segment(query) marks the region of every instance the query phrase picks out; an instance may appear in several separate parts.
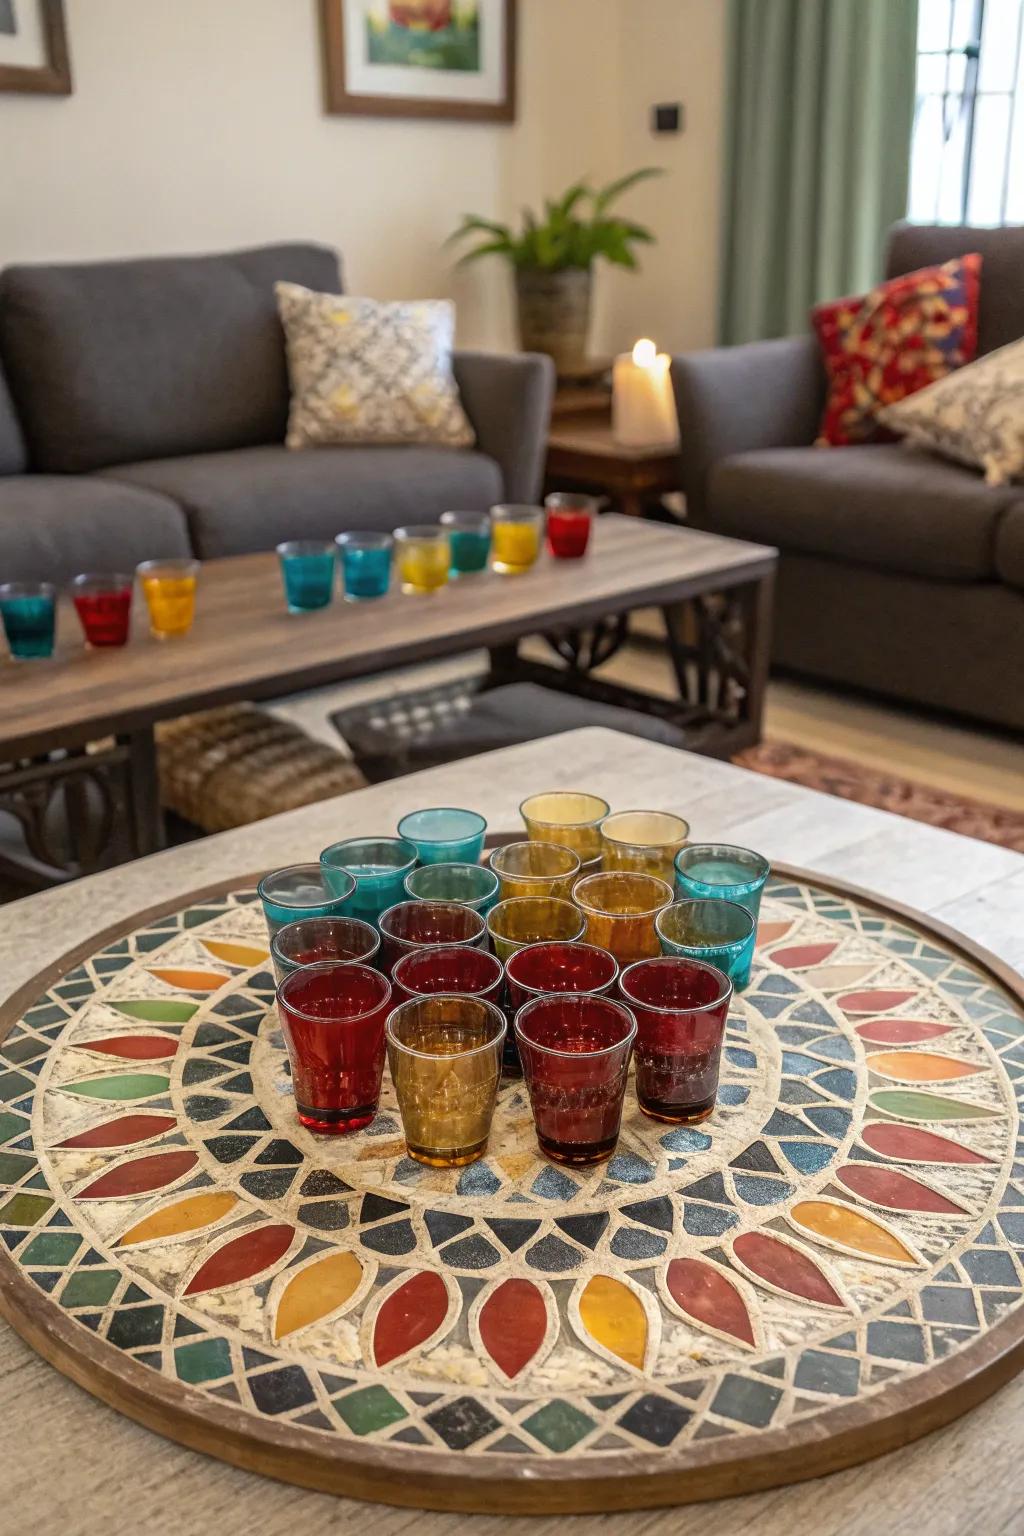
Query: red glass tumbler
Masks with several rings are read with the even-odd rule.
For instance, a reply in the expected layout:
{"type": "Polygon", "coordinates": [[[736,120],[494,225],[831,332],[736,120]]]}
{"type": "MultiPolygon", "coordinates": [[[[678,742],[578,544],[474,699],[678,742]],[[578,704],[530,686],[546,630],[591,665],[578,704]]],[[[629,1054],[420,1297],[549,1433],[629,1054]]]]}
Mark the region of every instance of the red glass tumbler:
{"type": "Polygon", "coordinates": [[[500,1005],[503,974],[501,962],[488,951],[468,946],[434,946],[405,953],[395,963],[392,978],[396,1004],[408,998],[441,994],[474,995],[500,1005]]]}
{"type": "Polygon", "coordinates": [[[74,577],[72,584],[72,598],[88,645],[95,648],[124,646],[128,640],[133,589],[133,579],[131,575],[115,573],[86,573],[74,577]]]}
{"type": "Polygon", "coordinates": [[[389,981],[378,972],[358,963],[322,962],[293,971],[277,989],[278,1012],[289,1055],[298,1118],[307,1129],[328,1134],[346,1134],[370,1124],[378,1107],[385,1054],[385,1026],[393,995],[389,981]]]}
{"type": "Polygon", "coordinates": [[[396,962],[405,954],[431,946],[457,946],[482,947],[486,934],[486,923],[479,913],[460,903],[411,900],[394,905],[382,913],[378,921],[382,944],[381,951],[381,967],[389,976],[396,962]]]}
{"type": "Polygon", "coordinates": [[[582,495],[555,493],[546,497],[547,521],[547,541],[551,553],[555,558],[568,560],[582,558],[587,550],[594,516],[599,507],[598,499],[582,495]]]}
{"type": "Polygon", "coordinates": [[[555,1162],[576,1165],[599,1163],[611,1157],[618,1140],[631,1049],[637,1027],[628,1007],[604,997],[566,994],[541,996],[523,1006],[516,1014],[514,1026],[541,1151],[555,1162]]]}
{"type": "Polygon", "coordinates": [[[515,952],[506,963],[506,971],[509,1003],[515,1011],[537,996],[556,993],[604,995],[612,988],[619,974],[618,964],[610,953],[595,946],[580,942],[553,942],[532,945],[515,952]]]}
{"type": "Polygon", "coordinates": [[[637,1097],[642,1111],[654,1119],[677,1124],[696,1124],[710,1117],[716,1102],[722,1046],[734,986],[725,973],[701,961],[667,956],[638,962],[626,968],[620,977],[619,990],[637,1021],[637,1035],[634,1049],[637,1097]]]}
{"type": "Polygon", "coordinates": [[[271,956],[278,985],[295,969],[325,961],[358,962],[372,967],[380,947],[379,935],[371,925],[356,918],[338,917],[304,918],[280,927],[271,938],[271,956]]]}

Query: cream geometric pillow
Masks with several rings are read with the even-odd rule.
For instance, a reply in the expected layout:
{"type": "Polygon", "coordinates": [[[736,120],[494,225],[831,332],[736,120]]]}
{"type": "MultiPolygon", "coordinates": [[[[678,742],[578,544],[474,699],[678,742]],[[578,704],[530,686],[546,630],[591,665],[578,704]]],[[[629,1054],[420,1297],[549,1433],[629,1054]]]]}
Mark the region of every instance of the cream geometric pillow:
{"type": "Polygon", "coordinates": [[[455,318],[454,306],[448,301],[394,303],[315,292],[295,284],[280,282],[274,286],[285,335],[291,388],[291,400],[286,445],[293,448],[332,444],[383,444],[428,443],[455,448],[470,446],[476,438],[460,401],[451,363],[455,318]]]}
{"type": "Polygon", "coordinates": [[[878,413],[881,422],[907,439],[911,446],[929,449],[966,464],[984,468],[986,482],[994,487],[1024,476],[1024,338],[994,351],[878,413]]]}

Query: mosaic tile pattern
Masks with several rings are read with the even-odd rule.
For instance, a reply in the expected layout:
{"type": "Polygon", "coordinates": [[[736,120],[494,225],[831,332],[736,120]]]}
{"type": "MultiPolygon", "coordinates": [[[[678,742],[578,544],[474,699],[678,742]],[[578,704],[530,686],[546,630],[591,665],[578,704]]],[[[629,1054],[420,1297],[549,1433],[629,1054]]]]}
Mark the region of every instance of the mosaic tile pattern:
{"type": "Polygon", "coordinates": [[[464,1170],[431,1171],[407,1159],[389,1082],[375,1123],[356,1137],[325,1143],[295,1122],[261,915],[250,891],[203,903],[117,941],[65,976],[27,1011],[0,1048],[0,1263],[17,1266],[70,1319],[143,1365],[215,1399],[310,1433],[497,1458],[552,1458],[677,1449],[713,1437],[761,1434],[885,1391],[967,1347],[1022,1302],[1024,1291],[1024,1144],[1018,1141],[1018,1098],[1024,1090],[1024,1013],[983,974],[930,936],[823,891],[775,881],[766,896],[753,983],[730,1017],[720,1107],[704,1127],[678,1130],[643,1119],[631,1093],[618,1154],[599,1170],[556,1169],[537,1154],[523,1086],[503,1087],[488,1158],[464,1170]]]}

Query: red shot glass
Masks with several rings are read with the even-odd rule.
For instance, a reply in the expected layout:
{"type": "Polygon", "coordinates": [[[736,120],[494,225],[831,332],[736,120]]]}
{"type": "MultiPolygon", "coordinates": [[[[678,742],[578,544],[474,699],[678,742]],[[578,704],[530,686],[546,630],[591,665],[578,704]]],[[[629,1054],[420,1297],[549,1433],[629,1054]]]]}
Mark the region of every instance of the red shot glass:
{"type": "Polygon", "coordinates": [[[555,492],[544,500],[547,513],[547,541],[551,553],[555,558],[569,560],[582,558],[587,551],[593,519],[599,508],[599,501],[594,497],[555,492]]]}
{"type": "Polygon", "coordinates": [[[74,577],[71,587],[72,599],[88,645],[95,648],[124,646],[128,640],[133,589],[133,576],[119,573],[85,573],[74,577]]]}
{"type": "Polygon", "coordinates": [[[432,996],[440,994],[473,995],[500,1006],[504,975],[501,962],[488,951],[465,945],[436,946],[412,951],[402,955],[395,963],[392,976],[396,1005],[409,998],[432,996]]]}
{"type": "Polygon", "coordinates": [[[394,905],[382,913],[378,921],[381,938],[381,965],[385,973],[390,976],[397,961],[405,954],[432,946],[455,946],[482,947],[486,934],[486,923],[479,913],[458,902],[411,900],[394,905]]]}
{"type": "Polygon", "coordinates": [[[289,1056],[298,1118],[307,1129],[326,1134],[344,1134],[364,1128],[372,1121],[378,1106],[385,1055],[385,1026],[392,999],[391,983],[379,972],[362,964],[325,961],[297,969],[284,979],[277,991],[278,1012],[289,1056]]]}
{"type": "Polygon", "coordinates": [[[304,918],[287,924],[275,931],[271,942],[271,956],[278,985],[294,970],[324,961],[357,962],[373,966],[380,947],[380,938],[375,928],[360,919],[342,917],[304,918]]]}
{"type": "Polygon", "coordinates": [[[532,945],[515,952],[506,963],[508,998],[511,1008],[516,1011],[534,998],[546,994],[562,993],[596,995],[608,994],[620,973],[618,964],[610,953],[595,946],[580,942],[553,942],[532,945]]]}
{"type": "Polygon", "coordinates": [[[636,1019],[637,1033],[634,1049],[636,1089],[641,1110],[651,1118],[673,1124],[697,1124],[711,1116],[716,1102],[722,1048],[733,985],[725,973],[706,963],[679,957],[666,956],[637,962],[622,971],[618,990],[636,1019]]]}
{"type": "Polygon", "coordinates": [[[601,1163],[611,1157],[618,1140],[631,1050],[637,1026],[627,1006],[597,995],[543,995],[524,1005],[515,1016],[514,1027],[541,1151],[554,1162],[573,1165],[601,1163]]]}

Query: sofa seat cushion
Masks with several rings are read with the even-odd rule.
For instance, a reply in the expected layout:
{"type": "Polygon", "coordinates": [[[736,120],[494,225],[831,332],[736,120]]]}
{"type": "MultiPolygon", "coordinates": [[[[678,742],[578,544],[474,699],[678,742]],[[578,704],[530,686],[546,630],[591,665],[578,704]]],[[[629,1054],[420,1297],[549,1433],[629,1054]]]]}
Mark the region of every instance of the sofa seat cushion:
{"type": "Polygon", "coordinates": [[[887,570],[945,580],[993,579],[996,527],[1005,508],[1021,497],[1019,489],[987,487],[977,472],[892,444],[837,448],[785,448],[746,453],[719,461],[709,477],[709,526],[717,532],[775,544],[783,548],[887,570]]]}
{"type": "Polygon", "coordinates": [[[502,475],[496,462],[480,452],[417,446],[391,447],[328,447],[298,451],[275,445],[221,453],[151,461],[108,469],[103,474],[169,495],[185,509],[196,554],[205,559],[269,549],[289,538],[329,538],[346,529],[389,530],[404,523],[433,523],[444,510],[485,510],[503,498],[502,475]]]}
{"type": "Polygon", "coordinates": [[[0,581],[13,580],[67,582],[79,572],[101,569],[132,572],[137,563],[149,558],[187,556],[191,550],[183,511],[172,500],[151,491],[92,478],[59,476],[22,475],[0,478],[0,581]]]}
{"type": "Polygon", "coordinates": [[[1017,487],[1018,499],[1015,505],[1006,509],[998,525],[996,540],[995,561],[997,574],[1004,583],[1024,592],[1024,489],[1017,487]]]}

